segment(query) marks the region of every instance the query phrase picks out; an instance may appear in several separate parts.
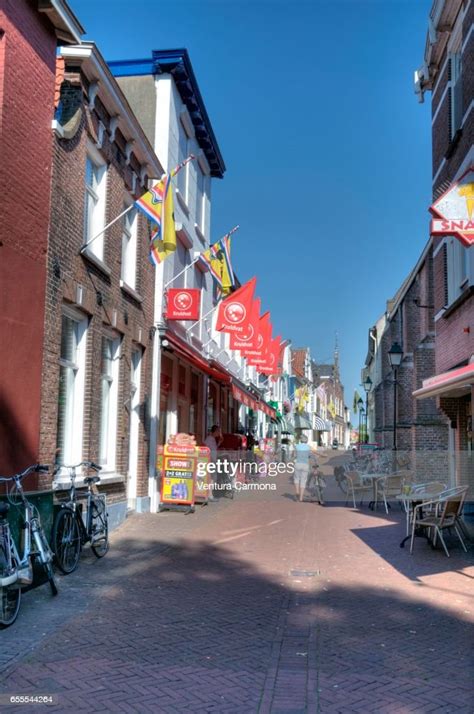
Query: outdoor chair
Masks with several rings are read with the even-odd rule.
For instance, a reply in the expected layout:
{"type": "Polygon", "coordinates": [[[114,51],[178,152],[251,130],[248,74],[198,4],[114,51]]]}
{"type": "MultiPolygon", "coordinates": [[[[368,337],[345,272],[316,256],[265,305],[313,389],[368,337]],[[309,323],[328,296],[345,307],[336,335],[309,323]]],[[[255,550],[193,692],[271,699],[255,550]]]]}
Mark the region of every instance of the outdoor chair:
{"type": "Polygon", "coordinates": [[[375,506],[376,508],[380,496],[384,504],[387,515],[389,510],[389,506],[388,502],[390,497],[394,497],[402,493],[404,485],[410,481],[412,477],[411,471],[400,471],[395,473],[386,475],[376,480],[375,497],[375,506]]]}
{"type": "MultiPolygon", "coordinates": [[[[408,489],[410,496],[410,498],[403,499],[401,502],[406,514],[406,535],[409,536],[411,531],[411,525],[415,506],[418,503],[411,498],[412,494],[418,493],[423,494],[423,499],[428,501],[447,489],[446,488],[446,484],[436,481],[417,484],[410,483],[410,479],[406,479],[400,495],[404,496],[404,489],[408,489]]],[[[433,506],[429,506],[425,511],[425,515],[433,509],[433,506]]]]}
{"type": "Polygon", "coordinates": [[[353,507],[356,508],[356,494],[360,499],[360,504],[362,506],[364,495],[368,495],[371,496],[373,492],[372,484],[364,481],[359,472],[352,470],[345,473],[348,487],[347,490],[347,496],[345,505],[347,505],[349,498],[352,497],[353,507]]]}
{"type": "Polygon", "coordinates": [[[415,533],[416,529],[428,528],[434,530],[433,541],[434,547],[438,536],[439,538],[447,557],[450,557],[442,532],[444,529],[453,529],[458,537],[465,552],[468,552],[461,534],[459,522],[461,517],[468,488],[468,486],[449,489],[441,492],[436,499],[415,506],[413,513],[410,554],[413,553],[415,533]],[[426,507],[433,506],[431,513],[426,514],[426,507]]]}

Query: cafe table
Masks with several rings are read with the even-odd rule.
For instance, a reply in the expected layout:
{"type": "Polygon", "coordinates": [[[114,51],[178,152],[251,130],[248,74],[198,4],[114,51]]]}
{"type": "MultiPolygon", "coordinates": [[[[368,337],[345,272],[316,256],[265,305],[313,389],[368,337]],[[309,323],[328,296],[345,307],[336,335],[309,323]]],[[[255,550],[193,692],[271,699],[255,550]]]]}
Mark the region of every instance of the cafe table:
{"type": "MultiPolygon", "coordinates": [[[[406,537],[401,541],[400,546],[403,549],[405,542],[411,538],[410,528],[411,516],[416,506],[425,502],[435,500],[439,494],[429,490],[418,490],[414,489],[406,493],[402,493],[396,496],[396,500],[403,503],[406,515],[406,537]]],[[[415,536],[424,538],[431,542],[429,537],[422,529],[418,533],[415,529],[415,536]]]]}
{"type": "Polygon", "coordinates": [[[389,475],[385,473],[365,473],[360,475],[360,479],[372,483],[372,500],[369,502],[368,507],[373,510],[375,509],[377,502],[377,481],[389,475]]]}

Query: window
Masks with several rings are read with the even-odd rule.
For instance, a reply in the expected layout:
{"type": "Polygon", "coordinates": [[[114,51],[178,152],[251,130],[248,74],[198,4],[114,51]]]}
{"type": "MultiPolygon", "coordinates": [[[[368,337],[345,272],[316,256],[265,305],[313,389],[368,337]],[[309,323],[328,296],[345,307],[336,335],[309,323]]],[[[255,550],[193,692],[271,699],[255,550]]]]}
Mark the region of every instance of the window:
{"type": "Polygon", "coordinates": [[[463,112],[462,95],[462,56],[460,48],[455,52],[451,53],[450,62],[451,85],[450,94],[451,103],[450,112],[450,139],[453,139],[457,131],[461,128],[463,112]]]}
{"type": "MultiPolygon", "coordinates": [[[[174,270],[173,275],[178,275],[186,266],[190,264],[190,255],[188,250],[178,238],[176,250],[174,254],[174,270]]],[[[178,288],[182,288],[186,287],[187,276],[189,271],[187,271],[178,276],[173,282],[173,287],[178,288]]]]}
{"type": "MultiPolygon", "coordinates": [[[[188,157],[188,138],[184,128],[180,123],[179,128],[178,162],[178,165],[188,157]]],[[[188,198],[187,191],[188,164],[177,173],[177,181],[178,189],[183,200],[187,203],[188,198]]]]}
{"type": "Polygon", "coordinates": [[[119,355],[120,339],[104,336],[102,340],[101,369],[101,413],[100,436],[99,463],[108,470],[115,470],[116,444],[119,368],[119,355]]]}
{"type": "MultiPolygon", "coordinates": [[[[136,208],[132,208],[124,215],[123,220],[122,245],[122,270],[121,279],[125,284],[134,289],[136,288],[137,247],[137,224],[138,220],[136,208]]],[[[130,204],[124,204],[124,211],[128,208],[130,204]]]]}
{"type": "Polygon", "coordinates": [[[205,212],[204,207],[206,178],[198,164],[196,171],[197,171],[196,202],[196,206],[195,217],[196,223],[200,231],[203,233],[205,232],[205,212]]]}
{"type": "Polygon", "coordinates": [[[94,151],[94,155],[88,154],[86,161],[85,188],[84,238],[84,244],[88,244],[88,250],[101,260],[103,260],[104,254],[104,233],[93,240],[92,240],[103,228],[105,224],[105,195],[106,169],[105,165],[98,154],[94,151]]]}
{"type": "Polygon", "coordinates": [[[57,436],[56,440],[57,460],[58,464],[68,464],[81,461],[82,455],[82,435],[85,361],[85,339],[87,324],[87,320],[78,313],[77,317],[68,312],[62,315],[62,321],[58,399],[57,436]]]}
{"type": "Polygon", "coordinates": [[[462,245],[458,239],[454,237],[448,237],[446,247],[446,259],[447,299],[447,306],[455,301],[468,286],[474,284],[474,261],[471,256],[472,248],[468,248],[462,245]]]}

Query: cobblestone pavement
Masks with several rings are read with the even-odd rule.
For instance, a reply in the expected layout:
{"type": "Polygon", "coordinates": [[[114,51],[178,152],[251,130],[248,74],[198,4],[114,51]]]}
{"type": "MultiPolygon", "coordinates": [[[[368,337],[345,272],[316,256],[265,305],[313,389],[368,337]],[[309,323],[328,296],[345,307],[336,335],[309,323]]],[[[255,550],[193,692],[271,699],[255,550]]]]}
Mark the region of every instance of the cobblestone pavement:
{"type": "MultiPolygon", "coordinates": [[[[165,712],[329,712],[456,712],[474,713],[473,684],[473,556],[464,554],[450,539],[451,559],[419,538],[413,557],[398,545],[405,532],[402,514],[395,506],[388,516],[362,507],[355,510],[340,504],[295,503],[287,474],[278,478],[276,491],[241,493],[233,500],[222,498],[188,516],[179,513],[133,516],[113,535],[110,553],[100,562],[86,552],[76,573],[60,579],[61,594],[52,600],[46,586],[25,594],[17,624],[1,633],[2,692],[10,694],[58,694],[56,711],[165,712]]],[[[38,711],[38,707],[8,706],[5,711],[38,711]]],[[[327,472],[342,457],[328,456],[327,472]]],[[[327,490],[337,493],[331,478],[327,490]]]]}

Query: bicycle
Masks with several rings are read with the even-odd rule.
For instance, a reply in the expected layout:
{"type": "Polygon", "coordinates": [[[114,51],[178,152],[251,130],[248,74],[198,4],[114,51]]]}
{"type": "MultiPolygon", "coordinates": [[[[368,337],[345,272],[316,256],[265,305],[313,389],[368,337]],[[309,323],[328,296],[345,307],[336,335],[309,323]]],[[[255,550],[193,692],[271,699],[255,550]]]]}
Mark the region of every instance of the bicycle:
{"type": "Polygon", "coordinates": [[[14,623],[18,615],[21,602],[21,585],[31,585],[33,581],[33,562],[36,558],[42,564],[53,595],[57,595],[58,591],[53,571],[52,564],[54,556],[44,533],[37,508],[29,502],[23,490],[22,479],[32,472],[41,473],[48,473],[49,467],[45,465],[36,464],[11,477],[0,477],[0,482],[14,482],[7,495],[8,501],[0,503],[0,628],[8,627],[14,623]],[[11,505],[24,509],[24,521],[22,526],[23,540],[22,554],[20,555],[11,534],[10,526],[6,518],[11,505]]]}
{"type": "Polygon", "coordinates": [[[83,466],[98,473],[102,467],[88,460],[75,465],[58,467],[55,471],[55,475],[63,468],[69,471],[70,482],[69,497],[67,501],[62,503],[54,521],[52,534],[52,543],[57,565],[63,574],[69,574],[77,568],[82,548],[86,543],[90,542],[92,551],[97,558],[103,558],[109,550],[108,529],[108,517],[106,506],[105,495],[99,495],[96,485],[101,480],[98,475],[88,476],[83,480],[87,488],[87,516],[84,524],[76,493],[76,469],[83,466]]]}
{"type": "Polygon", "coordinates": [[[324,505],[323,492],[326,485],[324,477],[320,474],[318,465],[311,465],[309,475],[306,485],[306,491],[310,494],[310,501],[317,500],[320,505],[324,505]]]}

